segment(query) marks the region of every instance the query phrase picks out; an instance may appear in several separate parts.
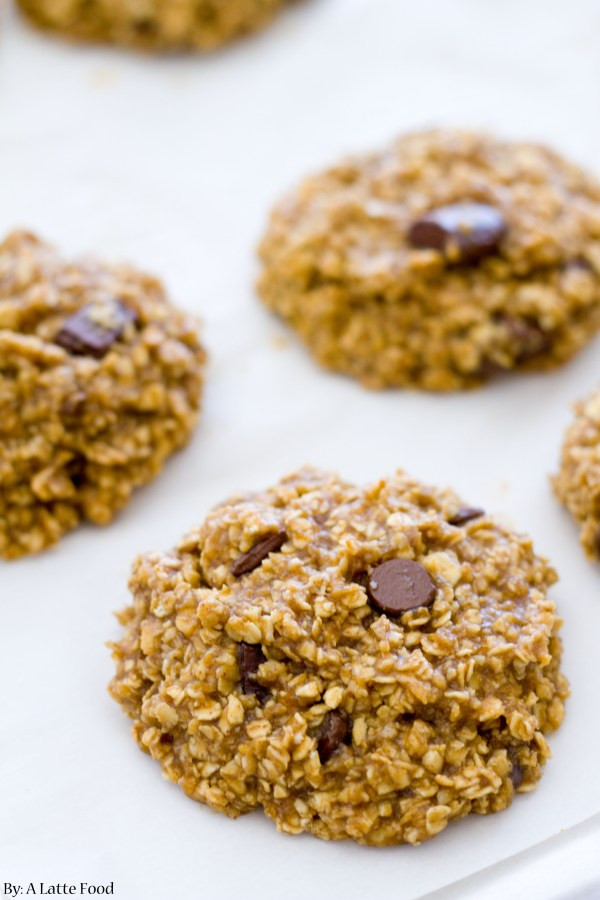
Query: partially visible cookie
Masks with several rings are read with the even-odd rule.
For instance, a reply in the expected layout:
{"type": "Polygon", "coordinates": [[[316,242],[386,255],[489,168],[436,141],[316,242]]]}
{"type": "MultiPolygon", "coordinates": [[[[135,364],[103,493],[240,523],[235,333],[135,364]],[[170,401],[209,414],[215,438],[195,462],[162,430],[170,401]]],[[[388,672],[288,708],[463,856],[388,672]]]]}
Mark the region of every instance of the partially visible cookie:
{"type": "Polygon", "coordinates": [[[325,367],[353,376],[369,387],[408,386],[440,391],[473,387],[496,373],[511,370],[551,368],[565,362],[585,344],[600,326],[600,185],[589,175],[543,146],[505,142],[478,134],[449,130],[410,134],[380,153],[350,160],[307,180],[275,209],[260,251],[263,267],[258,289],[264,302],[297,331],[314,356],[325,367]]]}
{"type": "Polygon", "coordinates": [[[105,524],[127,503],[134,489],[154,478],[169,455],[186,443],[197,420],[205,359],[195,320],[172,307],[159,280],[126,267],[110,267],[91,262],[65,263],[49,247],[30,234],[17,231],[0,243],[0,557],[11,558],[43,550],[83,520],[105,524]]]}
{"type": "Polygon", "coordinates": [[[19,5],[31,20],[40,27],[61,33],[67,37],[96,42],[105,42],[147,50],[211,50],[266,25],[280,7],[290,0],[141,0],[34,0],[18,0],[19,5]]]}
{"type": "Polygon", "coordinates": [[[113,647],[117,671],[109,690],[133,721],[133,738],[190,797],[234,818],[261,806],[284,833],[310,832],[323,839],[349,839],[372,845],[420,842],[439,834],[452,819],[506,809],[516,793],[534,790],[550,752],[544,735],[560,725],[568,687],[560,668],[560,621],[548,592],[557,577],[548,562],[535,554],[530,539],[509,530],[479,510],[465,506],[453,492],[427,487],[401,473],[363,488],[322,472],[303,469],[263,492],[235,497],[215,510],[172,551],[147,553],[136,560],[131,580],[132,604],[119,616],[124,631],[113,647]]]}
{"type": "Polygon", "coordinates": [[[578,403],[575,410],[575,418],[566,433],[562,449],[561,464],[558,474],[553,478],[553,486],[558,499],[566,506],[580,527],[580,539],[587,556],[600,562],[600,390],[596,390],[586,401],[578,403]]]}

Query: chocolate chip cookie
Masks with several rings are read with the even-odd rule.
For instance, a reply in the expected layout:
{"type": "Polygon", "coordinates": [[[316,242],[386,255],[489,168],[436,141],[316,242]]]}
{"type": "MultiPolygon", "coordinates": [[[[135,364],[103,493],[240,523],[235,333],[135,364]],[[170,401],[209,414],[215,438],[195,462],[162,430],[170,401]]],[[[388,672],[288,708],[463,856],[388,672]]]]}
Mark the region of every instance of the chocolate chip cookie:
{"type": "Polygon", "coordinates": [[[261,806],[284,833],[310,832],[324,839],[350,839],[373,845],[420,842],[437,834],[454,818],[503,810],[517,792],[532,791],[550,754],[544,734],[560,725],[568,686],[560,671],[559,621],[547,591],[557,578],[547,561],[535,555],[530,539],[508,530],[479,509],[465,506],[451,491],[425,487],[401,473],[363,489],[314,470],[302,470],[265,492],[239,496],[216,509],[170,553],[149,553],[136,560],[130,584],[134,603],[119,616],[125,633],[112,647],[117,671],[109,691],[133,720],[133,738],[189,796],[233,817],[261,806]]]}
{"type": "Polygon", "coordinates": [[[211,50],[264,26],[288,0],[165,0],[94,0],[18,0],[19,5],[31,20],[39,27],[61,33],[67,37],[96,42],[105,42],[153,51],[174,50],[211,50]]]}
{"type": "Polygon", "coordinates": [[[0,551],[2,557],[11,558],[43,550],[83,520],[105,525],[128,501],[134,489],[155,477],[170,454],[187,442],[198,415],[204,359],[195,322],[171,305],[159,280],[125,267],[108,267],[91,262],[65,263],[46,245],[30,234],[17,232],[0,244],[0,551]]]}
{"type": "Polygon", "coordinates": [[[437,391],[470,388],[501,371],[550,368],[565,362],[585,344],[600,326],[600,185],[586,173],[542,146],[503,142],[479,134],[440,130],[408,135],[380,153],[351,160],[307,180],[275,209],[260,251],[263,267],[258,290],[265,303],[295,329],[318,361],[327,368],[353,376],[369,387],[410,386],[437,391]]]}
{"type": "Polygon", "coordinates": [[[596,390],[586,401],[577,404],[575,419],[567,431],[563,445],[560,470],[553,480],[553,484],[557,497],[568,509],[580,527],[580,535],[581,543],[588,557],[596,561],[600,561],[600,390],[596,390]]]}

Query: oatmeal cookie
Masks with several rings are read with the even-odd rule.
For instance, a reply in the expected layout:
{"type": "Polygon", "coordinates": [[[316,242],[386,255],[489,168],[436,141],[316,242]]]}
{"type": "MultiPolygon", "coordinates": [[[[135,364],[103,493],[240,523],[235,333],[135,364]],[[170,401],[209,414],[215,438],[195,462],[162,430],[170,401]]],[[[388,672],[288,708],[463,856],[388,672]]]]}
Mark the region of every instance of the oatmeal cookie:
{"type": "Polygon", "coordinates": [[[153,479],[168,456],[187,441],[198,415],[204,358],[194,321],[170,305],[160,281],[129,268],[102,266],[92,262],[64,263],[49,247],[28,233],[16,232],[0,244],[0,528],[0,557],[11,558],[43,550],[83,520],[101,524],[109,522],[137,487],[153,479]]]}
{"type": "Polygon", "coordinates": [[[418,843],[439,833],[451,819],[503,810],[517,791],[532,791],[550,754],[544,734],[560,725],[568,686],[560,671],[559,621],[547,592],[557,577],[546,561],[534,554],[529,538],[510,532],[478,509],[465,507],[452,492],[423,486],[402,473],[363,489],[317,471],[304,469],[262,493],[240,496],[217,508],[170,553],[150,553],[136,560],[130,585],[134,603],[119,616],[125,633],[112,647],[117,670],[109,691],[133,720],[133,738],[189,796],[233,817],[261,806],[285,833],[308,831],[323,839],[350,838],[367,845],[418,843]]]}
{"type": "Polygon", "coordinates": [[[263,269],[258,288],[264,303],[295,328],[317,360],[327,368],[351,375],[370,387],[409,386],[438,391],[470,388],[505,370],[550,368],[566,361],[584,345],[600,326],[600,185],[584,172],[542,146],[502,142],[473,133],[437,130],[406,136],[381,153],[354,159],[307,180],[275,209],[260,249],[263,269]]]}
{"type": "Polygon", "coordinates": [[[583,402],[579,403],[575,410],[575,419],[567,431],[563,445],[560,469],[552,481],[557,497],[568,509],[581,528],[581,543],[587,555],[596,561],[600,560],[600,389],[583,402]]]}
{"type": "Polygon", "coordinates": [[[263,27],[288,0],[141,0],[59,0],[18,0],[20,7],[37,26],[60,33],[68,37],[93,42],[106,42],[150,51],[189,50],[208,51],[263,27]]]}

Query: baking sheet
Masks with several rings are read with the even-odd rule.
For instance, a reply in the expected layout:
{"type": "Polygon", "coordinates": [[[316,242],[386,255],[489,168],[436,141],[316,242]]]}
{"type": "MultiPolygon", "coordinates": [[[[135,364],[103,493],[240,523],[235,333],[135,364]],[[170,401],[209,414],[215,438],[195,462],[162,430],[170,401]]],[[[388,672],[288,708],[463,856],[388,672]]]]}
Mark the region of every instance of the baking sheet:
{"type": "Polygon", "coordinates": [[[108,50],[74,47],[34,34],[5,5],[0,22],[0,234],[18,226],[31,228],[69,253],[87,253],[137,264],[161,275],[178,303],[201,314],[211,358],[202,423],[190,444],[107,530],[85,527],[39,558],[0,566],[3,696],[0,720],[0,882],[114,882],[114,894],[124,900],[191,896],[269,898],[413,898],[454,883],[555,836],[600,812],[600,781],[593,772],[600,740],[598,642],[600,631],[600,572],[582,558],[573,524],[553,499],[548,484],[572,402],[598,383],[598,340],[559,373],[502,380],[482,391],[450,397],[407,392],[369,393],[350,381],[319,371],[285,330],[253,298],[254,248],[273,200],[305,173],[349,151],[376,147],[406,129],[442,123],[487,127],[502,134],[545,140],[600,172],[600,64],[597,51],[600,11],[594,1],[522,0],[426,0],[417,5],[390,0],[309,0],[294,7],[264,34],[210,58],[149,59],[108,50]],[[553,593],[564,619],[565,669],[573,685],[565,723],[551,743],[554,756],[536,793],[520,796],[509,811],[490,817],[469,817],[424,846],[377,850],[282,836],[260,813],[232,822],[188,800],[130,740],[126,718],[104,692],[113,668],[103,642],[119,633],[111,612],[126,604],[129,563],[139,550],[169,547],[215,503],[236,490],[263,486],[307,461],[364,483],[401,466],[422,480],[454,486],[468,501],[500,513],[534,536],[537,549],[551,557],[562,578],[553,593]]]}

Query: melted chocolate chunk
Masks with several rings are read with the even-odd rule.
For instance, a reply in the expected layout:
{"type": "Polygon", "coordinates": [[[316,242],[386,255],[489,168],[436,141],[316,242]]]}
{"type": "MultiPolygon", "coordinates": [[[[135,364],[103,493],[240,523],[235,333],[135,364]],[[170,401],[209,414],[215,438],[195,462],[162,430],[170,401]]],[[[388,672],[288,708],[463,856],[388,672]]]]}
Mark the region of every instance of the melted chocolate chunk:
{"type": "Polygon", "coordinates": [[[496,361],[485,358],[481,360],[481,364],[475,374],[483,378],[490,378],[505,374],[508,370],[510,366],[503,365],[496,361]]]}
{"type": "Polygon", "coordinates": [[[476,518],[482,517],[485,513],[483,509],[465,507],[458,510],[448,521],[452,526],[460,526],[476,518]]]}
{"type": "Polygon", "coordinates": [[[81,455],[77,455],[71,460],[69,462],[66,467],[66,473],[69,478],[76,489],[81,488],[85,482],[86,478],[86,461],[85,457],[81,455]]]}
{"type": "Polygon", "coordinates": [[[410,228],[408,236],[411,244],[418,248],[435,249],[447,255],[453,262],[468,263],[476,262],[485,257],[496,253],[507,230],[506,222],[500,210],[487,204],[472,202],[462,202],[436,208],[430,211],[414,222],[410,228]]]}
{"type": "Polygon", "coordinates": [[[261,685],[257,680],[256,674],[261,664],[267,660],[260,645],[255,645],[243,642],[238,645],[237,656],[243,694],[254,694],[261,704],[268,695],[268,690],[261,685]]]}
{"type": "Polygon", "coordinates": [[[517,346],[516,359],[520,362],[525,362],[548,351],[552,344],[552,338],[550,334],[544,331],[538,323],[522,318],[505,315],[500,320],[508,330],[511,339],[517,346]]]}
{"type": "Polygon", "coordinates": [[[379,611],[395,618],[408,610],[431,605],[435,597],[436,587],[430,575],[423,565],[413,560],[402,558],[397,558],[385,562],[378,566],[371,572],[367,587],[368,596],[372,606],[379,611]]]}
{"type": "Polygon", "coordinates": [[[243,554],[235,560],[231,568],[232,574],[236,577],[249,573],[256,569],[270,553],[279,551],[288,538],[286,531],[282,529],[277,532],[260,539],[248,552],[243,554]]]}
{"type": "Polygon", "coordinates": [[[54,340],[59,345],[74,355],[91,356],[100,360],[121,336],[127,324],[138,319],[135,311],[115,300],[88,304],[66,319],[54,340]]]}
{"type": "Polygon", "coordinates": [[[513,763],[510,775],[511,781],[513,785],[514,790],[517,790],[521,785],[523,780],[524,772],[523,767],[517,762],[513,763]]]}
{"type": "Polygon", "coordinates": [[[327,712],[322,727],[318,743],[318,751],[321,763],[323,764],[327,762],[338,748],[346,739],[349,733],[349,725],[348,718],[343,711],[335,710],[327,712]]]}
{"type": "Polygon", "coordinates": [[[581,257],[576,257],[569,260],[564,263],[563,268],[569,270],[580,270],[589,272],[593,273],[594,269],[590,262],[586,259],[581,257]]]}

